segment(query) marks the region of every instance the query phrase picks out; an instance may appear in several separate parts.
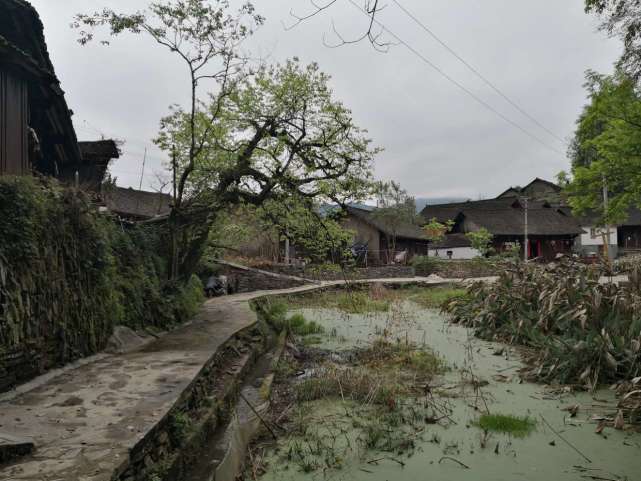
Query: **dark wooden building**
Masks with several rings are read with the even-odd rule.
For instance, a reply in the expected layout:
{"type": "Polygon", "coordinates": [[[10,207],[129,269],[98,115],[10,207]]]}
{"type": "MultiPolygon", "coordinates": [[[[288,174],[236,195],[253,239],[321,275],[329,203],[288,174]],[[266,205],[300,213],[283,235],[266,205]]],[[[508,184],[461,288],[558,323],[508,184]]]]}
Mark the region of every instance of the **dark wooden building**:
{"type": "Polygon", "coordinates": [[[78,182],[84,188],[97,190],[105,175],[109,162],[120,155],[117,146],[112,139],[78,143],[72,121],[72,113],[69,109],[48,53],[42,24],[36,11],[28,2],[21,0],[0,0],[0,175],[21,175],[36,172],[57,178],[66,183],[78,182]]]}
{"type": "Polygon", "coordinates": [[[374,209],[368,209],[353,207],[347,207],[345,217],[342,222],[343,227],[354,231],[354,242],[367,245],[367,257],[369,263],[378,264],[391,264],[398,255],[405,253],[402,262],[408,262],[414,255],[427,255],[429,247],[429,242],[419,224],[404,223],[403,225],[391,227],[373,213],[374,209]],[[395,238],[395,246],[392,245],[394,236],[395,238]]]}
{"type": "Polygon", "coordinates": [[[71,114],[48,54],[43,31],[43,26],[36,11],[28,2],[20,0],[0,0],[0,174],[22,174],[30,172],[32,168],[44,174],[57,176],[64,170],[74,170],[81,162],[81,156],[71,118],[71,114]]]}
{"type": "MultiPolygon", "coordinates": [[[[453,233],[464,233],[473,232],[485,227],[493,236],[493,247],[499,252],[505,249],[507,244],[518,243],[522,246],[524,242],[525,222],[525,204],[518,198],[510,196],[495,199],[460,203],[427,206],[421,213],[426,221],[436,218],[439,222],[454,221],[453,233]]],[[[583,231],[577,219],[563,211],[564,210],[544,201],[528,202],[528,222],[529,258],[543,258],[550,261],[560,254],[571,254],[575,240],[583,231]]]]}

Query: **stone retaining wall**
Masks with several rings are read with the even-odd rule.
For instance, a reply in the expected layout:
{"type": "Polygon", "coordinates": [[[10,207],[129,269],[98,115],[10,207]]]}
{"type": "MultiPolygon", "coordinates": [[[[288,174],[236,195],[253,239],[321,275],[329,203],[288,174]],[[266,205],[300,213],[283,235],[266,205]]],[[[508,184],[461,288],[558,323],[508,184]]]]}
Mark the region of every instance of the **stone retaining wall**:
{"type": "Polygon", "coordinates": [[[426,276],[434,274],[444,278],[453,279],[484,277],[497,276],[501,268],[493,263],[475,260],[440,260],[424,268],[416,268],[417,276],[426,276]]]}
{"type": "Polygon", "coordinates": [[[366,279],[401,278],[408,278],[415,277],[415,271],[413,267],[400,265],[382,266],[363,268],[356,268],[348,269],[343,272],[342,270],[322,270],[311,267],[306,267],[279,265],[265,266],[266,269],[283,274],[293,276],[314,280],[324,280],[328,281],[335,280],[344,280],[346,276],[349,280],[366,279]]]}
{"type": "Polygon", "coordinates": [[[301,286],[308,282],[304,279],[291,276],[259,269],[251,268],[224,261],[217,261],[222,268],[222,273],[228,277],[228,281],[231,288],[234,293],[240,293],[257,291],[262,290],[270,290],[291,288],[301,286]]]}

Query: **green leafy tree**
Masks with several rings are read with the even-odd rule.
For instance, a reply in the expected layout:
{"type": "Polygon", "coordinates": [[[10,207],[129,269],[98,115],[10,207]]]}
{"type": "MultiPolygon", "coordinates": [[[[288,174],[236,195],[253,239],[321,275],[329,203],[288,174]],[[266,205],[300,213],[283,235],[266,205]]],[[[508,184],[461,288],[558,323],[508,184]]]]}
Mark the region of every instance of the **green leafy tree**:
{"type": "Polygon", "coordinates": [[[321,202],[329,200],[341,203],[360,197],[369,191],[372,159],[378,150],[372,147],[365,131],[355,125],[349,110],[332,96],[328,76],[320,71],[317,65],[302,66],[296,59],[282,65],[264,66],[251,73],[246,67],[246,58],[240,54],[240,45],[263,20],[248,2],[232,13],[228,0],[173,0],[151,3],[147,10],[131,14],[121,14],[108,9],[89,15],[78,15],[74,25],[81,30],[80,43],[93,40],[96,27],[108,27],[112,36],[127,33],[147,35],[185,62],[192,96],[189,107],[174,106],[170,115],[163,119],[157,144],[173,158],[174,186],[174,201],[169,223],[171,232],[170,278],[187,278],[194,270],[207,244],[211,229],[219,215],[231,206],[243,204],[258,206],[273,198],[282,199],[291,194],[321,202]],[[207,79],[216,85],[203,100],[200,87],[207,79]]]}
{"type": "Polygon", "coordinates": [[[429,222],[423,225],[423,230],[425,233],[427,239],[434,244],[438,244],[444,240],[448,232],[452,229],[455,224],[453,220],[448,220],[445,222],[439,222],[436,218],[432,218],[429,222]]]}
{"type": "Polygon", "coordinates": [[[482,257],[485,257],[489,255],[494,251],[491,245],[493,239],[493,235],[485,228],[480,228],[479,230],[467,233],[466,237],[470,242],[472,248],[479,252],[482,257]]]}
{"type": "MultiPolygon", "coordinates": [[[[187,225],[184,205],[188,196],[187,186],[213,129],[217,124],[223,100],[234,91],[234,87],[243,76],[246,59],[240,52],[240,46],[264,20],[256,11],[250,2],[244,3],[239,9],[232,11],[228,0],[169,0],[150,3],[147,9],[133,13],[120,13],[108,8],[89,14],[77,14],[72,26],[80,31],[79,42],[84,45],[95,39],[95,30],[104,26],[113,37],[126,33],[147,36],[179,58],[185,66],[191,94],[189,107],[185,115],[189,126],[184,133],[183,142],[187,144],[187,154],[179,169],[177,163],[173,162],[173,206],[170,218],[171,241],[170,278],[178,278],[181,268],[180,241],[184,242],[189,235],[183,228],[187,225]],[[202,123],[202,129],[196,127],[202,85],[209,81],[215,85],[213,95],[215,107],[208,109],[209,120],[202,123]]],[[[101,40],[102,44],[108,45],[110,40],[101,40]]],[[[189,277],[189,272],[182,272],[183,277],[189,277]]]]}
{"type": "Polygon", "coordinates": [[[591,72],[588,76],[587,88],[589,93],[590,101],[579,118],[573,146],[570,152],[572,160],[572,174],[566,187],[569,202],[575,212],[580,214],[590,211],[598,214],[601,225],[618,223],[624,220],[628,207],[641,204],[641,96],[633,79],[620,72],[610,76],[601,75],[591,72]],[[604,201],[604,187],[607,187],[609,201],[606,209],[604,201]]]}
{"type": "MultiPolygon", "coordinates": [[[[354,124],[349,110],[334,99],[328,85],[329,76],[321,72],[315,63],[304,67],[295,59],[280,65],[260,68],[256,73],[240,82],[235,91],[222,102],[216,125],[209,129],[186,188],[189,193],[189,213],[194,222],[194,234],[182,241],[189,256],[184,258],[183,269],[187,272],[197,258],[198,251],[206,242],[210,227],[220,210],[239,204],[261,206],[269,201],[285,203],[295,202],[299,214],[301,205],[307,208],[325,202],[335,202],[340,204],[361,198],[369,192],[371,184],[371,162],[378,149],[373,148],[365,132],[354,124]]],[[[188,133],[191,128],[189,114],[176,107],[170,116],[163,120],[157,143],[163,150],[175,149],[177,162],[183,164],[189,161],[188,133]]],[[[219,109],[216,98],[196,114],[195,129],[205,129],[209,120],[208,109],[219,109]]]]}
{"type": "Polygon", "coordinates": [[[386,234],[386,241],[388,249],[388,259],[392,259],[396,250],[396,243],[398,235],[401,229],[409,224],[418,224],[418,217],[416,211],[415,199],[409,195],[399,184],[393,181],[385,182],[381,181],[374,184],[373,188],[373,192],[377,202],[377,208],[372,211],[372,217],[378,219],[388,227],[386,234]]]}

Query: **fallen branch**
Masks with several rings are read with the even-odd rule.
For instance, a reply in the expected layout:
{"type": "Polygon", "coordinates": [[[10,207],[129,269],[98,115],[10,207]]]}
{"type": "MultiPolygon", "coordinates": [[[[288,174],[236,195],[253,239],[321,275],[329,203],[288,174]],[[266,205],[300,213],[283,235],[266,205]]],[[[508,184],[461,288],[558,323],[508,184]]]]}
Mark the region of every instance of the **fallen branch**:
{"type": "Polygon", "coordinates": [[[240,398],[242,398],[247,404],[253,412],[268,430],[275,440],[278,440],[277,436],[273,430],[269,425],[258,412],[250,402],[246,398],[242,393],[239,393],[240,398]]]}
{"type": "Polygon", "coordinates": [[[544,415],[540,415],[541,418],[548,428],[565,443],[588,462],[591,463],[593,462],[577,448],[565,438],[551,426],[543,416],[544,415]]]}
{"type": "Polygon", "coordinates": [[[469,466],[454,458],[449,456],[444,456],[439,459],[438,464],[441,464],[442,461],[447,460],[452,461],[458,464],[462,467],[466,469],[470,469],[470,467],[469,466]]]}

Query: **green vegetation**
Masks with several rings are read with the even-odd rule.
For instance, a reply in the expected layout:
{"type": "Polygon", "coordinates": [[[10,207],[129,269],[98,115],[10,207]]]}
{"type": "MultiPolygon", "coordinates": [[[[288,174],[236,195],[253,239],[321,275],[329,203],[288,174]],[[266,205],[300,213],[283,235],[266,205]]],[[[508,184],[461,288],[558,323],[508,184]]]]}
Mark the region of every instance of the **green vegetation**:
{"type": "Polygon", "coordinates": [[[481,257],[485,257],[489,255],[494,251],[491,245],[493,236],[486,228],[482,227],[479,230],[467,233],[466,236],[469,240],[472,248],[479,252],[481,257]]]}
{"type": "Polygon", "coordinates": [[[426,276],[434,272],[440,260],[433,256],[416,256],[411,259],[411,264],[415,269],[417,275],[426,276]]]}
{"type": "Polygon", "coordinates": [[[186,413],[182,412],[177,412],[172,415],[170,419],[169,426],[169,431],[172,438],[176,444],[180,445],[189,435],[193,427],[193,423],[190,417],[186,413]]]}
{"type": "Polygon", "coordinates": [[[320,334],[324,332],[324,328],[314,321],[308,321],[302,314],[297,313],[288,318],[286,313],[290,308],[287,302],[281,299],[268,299],[254,303],[254,307],[260,314],[262,319],[272,326],[278,332],[286,331],[292,334],[302,336],[308,336],[314,334],[320,334]]]}
{"type": "Polygon", "coordinates": [[[315,308],[336,309],[347,313],[356,314],[361,314],[377,312],[386,312],[390,309],[391,304],[397,297],[394,291],[387,290],[381,286],[371,286],[366,290],[357,287],[353,287],[348,290],[340,289],[326,290],[305,295],[300,295],[292,296],[287,300],[292,308],[315,308]]]}
{"type": "Polygon", "coordinates": [[[428,348],[420,348],[411,343],[397,342],[391,342],[381,337],[375,340],[368,348],[361,350],[357,353],[357,359],[369,367],[383,370],[393,368],[401,368],[409,370],[425,378],[430,378],[445,371],[445,366],[444,361],[428,348]]]}
{"type": "Polygon", "coordinates": [[[530,377],[541,381],[580,384],[594,390],[599,384],[629,379],[641,375],[641,279],[637,273],[632,273],[628,285],[600,284],[598,270],[570,260],[565,260],[553,266],[517,263],[501,274],[498,280],[492,284],[479,283],[469,287],[467,296],[454,298],[446,303],[444,309],[452,315],[453,320],[473,327],[481,338],[518,343],[534,348],[534,353],[530,359],[531,364],[530,377]]]}
{"type": "Polygon", "coordinates": [[[427,239],[428,239],[433,243],[437,244],[445,239],[446,234],[450,231],[455,224],[453,220],[449,220],[443,223],[439,222],[436,218],[432,218],[429,222],[422,227],[424,231],[427,239]]]}
{"type": "Polygon", "coordinates": [[[390,299],[373,299],[367,292],[357,291],[352,291],[350,292],[344,292],[336,296],[335,303],[335,307],[347,313],[361,314],[373,312],[388,312],[390,305],[390,299]]]}
{"type": "Polygon", "coordinates": [[[289,330],[294,334],[304,336],[315,334],[320,334],[324,332],[324,328],[320,325],[314,321],[308,321],[302,314],[296,313],[286,320],[286,325],[289,330]]]}
{"type": "Polygon", "coordinates": [[[37,350],[45,354],[36,368],[36,372],[94,353],[105,347],[115,325],[125,325],[132,328],[148,328],[163,329],[192,317],[202,300],[202,286],[195,276],[185,282],[167,282],[166,264],[163,257],[166,233],[161,226],[138,226],[125,228],[108,216],[99,214],[82,192],[60,187],[55,181],[24,177],[2,177],[0,185],[0,351],[37,350]]]}
{"type": "Polygon", "coordinates": [[[467,292],[465,289],[459,287],[449,286],[444,287],[434,287],[430,288],[422,287],[415,287],[402,290],[407,297],[407,299],[418,304],[424,308],[439,308],[446,302],[455,298],[461,298],[465,296],[467,292]]]}
{"type": "Polygon", "coordinates": [[[519,417],[511,415],[495,414],[483,414],[476,423],[478,427],[486,431],[503,433],[512,435],[516,437],[524,437],[532,432],[536,428],[536,423],[534,419],[527,417],[519,417]]]}

